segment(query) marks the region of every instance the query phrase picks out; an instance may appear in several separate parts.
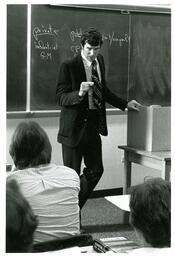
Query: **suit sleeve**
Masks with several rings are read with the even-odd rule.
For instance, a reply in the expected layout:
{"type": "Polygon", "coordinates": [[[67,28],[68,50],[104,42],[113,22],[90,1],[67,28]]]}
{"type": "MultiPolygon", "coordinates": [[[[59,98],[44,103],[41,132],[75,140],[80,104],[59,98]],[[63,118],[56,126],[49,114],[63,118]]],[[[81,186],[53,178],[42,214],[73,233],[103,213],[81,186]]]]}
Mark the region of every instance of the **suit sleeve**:
{"type": "Polygon", "coordinates": [[[110,104],[115,107],[120,109],[124,111],[127,106],[127,103],[129,103],[125,100],[119,97],[110,91],[108,87],[105,87],[105,100],[110,104]]]}
{"type": "MultiPolygon", "coordinates": [[[[61,66],[59,74],[57,86],[56,91],[56,100],[58,105],[61,106],[72,106],[78,104],[80,104],[82,100],[79,96],[79,94],[78,96],[79,90],[73,90],[72,86],[71,73],[69,67],[70,66],[66,63],[63,63],[61,66]]],[[[79,88],[79,85],[77,85],[77,88],[79,88]]]]}

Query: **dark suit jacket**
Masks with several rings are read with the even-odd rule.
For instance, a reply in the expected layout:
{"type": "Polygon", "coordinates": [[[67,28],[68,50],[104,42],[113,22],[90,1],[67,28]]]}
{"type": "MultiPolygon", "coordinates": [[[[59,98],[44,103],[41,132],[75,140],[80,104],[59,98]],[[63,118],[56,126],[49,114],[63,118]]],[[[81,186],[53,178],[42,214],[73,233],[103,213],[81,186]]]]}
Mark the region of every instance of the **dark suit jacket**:
{"type": "MultiPolygon", "coordinates": [[[[60,125],[57,140],[61,143],[71,147],[75,147],[78,144],[86,126],[89,111],[88,108],[88,95],[84,96],[83,101],[78,95],[79,91],[81,82],[86,81],[86,75],[81,55],[81,53],[72,59],[62,63],[60,70],[57,86],[56,93],[56,97],[58,105],[61,106],[60,125]]],[[[99,54],[97,57],[99,62],[101,74],[102,94],[103,99],[102,104],[101,115],[104,119],[105,125],[105,130],[103,133],[99,130],[100,135],[107,135],[106,112],[105,102],[109,103],[115,107],[123,110],[126,108],[127,102],[114,94],[107,88],[105,78],[105,68],[103,56],[99,54]]]]}

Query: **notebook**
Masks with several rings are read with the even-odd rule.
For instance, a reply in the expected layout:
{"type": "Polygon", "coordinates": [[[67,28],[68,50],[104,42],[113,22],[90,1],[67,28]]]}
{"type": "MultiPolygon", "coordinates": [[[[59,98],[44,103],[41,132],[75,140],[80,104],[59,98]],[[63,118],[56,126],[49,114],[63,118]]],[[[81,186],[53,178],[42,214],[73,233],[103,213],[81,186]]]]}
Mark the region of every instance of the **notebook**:
{"type": "Polygon", "coordinates": [[[109,237],[111,238],[94,239],[93,243],[93,247],[95,251],[99,252],[103,252],[104,253],[108,251],[119,252],[128,252],[130,250],[138,248],[139,246],[138,244],[124,237],[109,237]]]}

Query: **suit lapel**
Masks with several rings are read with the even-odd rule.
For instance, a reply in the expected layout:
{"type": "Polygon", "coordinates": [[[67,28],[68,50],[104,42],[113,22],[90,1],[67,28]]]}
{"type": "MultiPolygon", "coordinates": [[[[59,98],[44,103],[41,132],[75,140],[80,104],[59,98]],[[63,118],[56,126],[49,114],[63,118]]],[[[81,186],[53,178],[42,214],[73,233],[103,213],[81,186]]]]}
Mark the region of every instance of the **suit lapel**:
{"type": "MultiPolygon", "coordinates": [[[[86,79],[86,74],[84,66],[82,59],[81,54],[78,54],[76,57],[76,69],[78,73],[79,77],[81,81],[86,81],[87,77],[86,79]]],[[[105,79],[105,73],[104,64],[100,55],[98,55],[97,58],[99,63],[101,75],[102,80],[102,84],[104,85],[105,79]]]]}
{"type": "Polygon", "coordinates": [[[81,54],[78,54],[76,58],[77,65],[76,66],[79,77],[81,81],[86,81],[87,77],[86,79],[86,74],[84,66],[82,59],[81,54]]]}

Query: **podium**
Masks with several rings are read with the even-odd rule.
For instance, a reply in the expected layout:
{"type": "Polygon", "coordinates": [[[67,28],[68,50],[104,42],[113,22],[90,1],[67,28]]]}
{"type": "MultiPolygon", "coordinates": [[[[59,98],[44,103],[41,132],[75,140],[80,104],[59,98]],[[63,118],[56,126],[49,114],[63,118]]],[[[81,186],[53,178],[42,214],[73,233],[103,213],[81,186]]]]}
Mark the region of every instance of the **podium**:
{"type": "Polygon", "coordinates": [[[138,111],[128,111],[127,124],[127,146],[147,151],[169,151],[171,148],[171,107],[164,107],[153,105],[151,106],[140,106],[138,111]]]}

